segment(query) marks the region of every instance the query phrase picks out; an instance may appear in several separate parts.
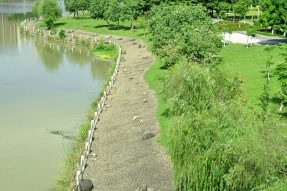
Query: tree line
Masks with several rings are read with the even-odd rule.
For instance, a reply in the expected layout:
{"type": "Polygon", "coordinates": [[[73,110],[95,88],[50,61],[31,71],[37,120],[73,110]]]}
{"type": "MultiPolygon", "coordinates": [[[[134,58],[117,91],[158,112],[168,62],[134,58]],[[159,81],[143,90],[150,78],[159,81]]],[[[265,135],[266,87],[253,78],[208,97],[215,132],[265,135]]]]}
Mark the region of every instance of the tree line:
{"type": "MultiPolygon", "coordinates": [[[[260,24],[267,29],[272,29],[272,32],[278,32],[286,35],[287,31],[287,0],[192,0],[188,1],[184,0],[65,0],[65,10],[74,15],[74,17],[78,17],[82,14],[88,12],[91,18],[105,20],[109,26],[111,22],[117,23],[118,27],[121,21],[130,21],[131,29],[133,29],[135,21],[140,16],[147,15],[150,11],[152,7],[157,6],[163,3],[173,5],[179,4],[188,6],[201,4],[212,17],[225,18],[226,13],[233,13],[233,17],[239,16],[244,19],[249,10],[250,6],[257,7],[260,24]]],[[[56,0],[35,0],[33,7],[33,12],[35,16],[42,16],[49,29],[52,27],[57,18],[61,16],[61,11],[57,4],[56,0]]]]}

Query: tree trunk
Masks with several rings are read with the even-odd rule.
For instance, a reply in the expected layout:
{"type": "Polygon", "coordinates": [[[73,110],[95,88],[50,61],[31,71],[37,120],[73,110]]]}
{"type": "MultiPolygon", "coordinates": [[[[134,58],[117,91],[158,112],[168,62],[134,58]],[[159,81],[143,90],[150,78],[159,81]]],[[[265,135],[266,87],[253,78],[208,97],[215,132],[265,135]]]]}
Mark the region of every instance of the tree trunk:
{"type": "Polygon", "coordinates": [[[226,40],[225,35],[226,33],[224,31],[224,47],[226,47],[226,40]]]}
{"type": "Polygon", "coordinates": [[[283,110],[284,106],[284,102],[282,101],[279,108],[279,112],[280,114],[283,110]]]}
{"type": "Polygon", "coordinates": [[[131,20],[131,30],[134,30],[133,19],[132,17],[131,20]]]}
{"type": "Polygon", "coordinates": [[[268,72],[267,70],[267,75],[268,81],[271,81],[270,74],[269,70],[268,72]]]}
{"type": "Polygon", "coordinates": [[[107,23],[108,25],[108,29],[110,26],[110,24],[108,20],[106,18],[105,20],[107,23]]]}

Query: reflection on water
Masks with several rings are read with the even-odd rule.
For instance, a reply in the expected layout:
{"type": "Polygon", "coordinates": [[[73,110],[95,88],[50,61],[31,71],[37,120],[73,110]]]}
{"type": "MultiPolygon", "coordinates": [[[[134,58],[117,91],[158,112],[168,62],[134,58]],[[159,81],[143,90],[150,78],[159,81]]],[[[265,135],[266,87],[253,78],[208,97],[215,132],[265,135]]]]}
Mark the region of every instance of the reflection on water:
{"type": "Polygon", "coordinates": [[[77,65],[81,68],[90,67],[90,72],[94,79],[101,78],[105,78],[110,67],[110,64],[107,64],[107,61],[95,57],[91,55],[88,49],[84,47],[77,47],[73,46],[67,47],[60,43],[53,43],[45,41],[37,40],[33,40],[36,50],[37,54],[41,59],[43,64],[47,70],[51,72],[53,71],[57,71],[64,60],[65,60],[72,64],[77,65]]]}
{"type": "Polygon", "coordinates": [[[61,64],[63,63],[64,55],[64,49],[59,47],[60,46],[52,45],[51,43],[47,44],[40,41],[34,41],[34,44],[38,54],[40,57],[42,61],[42,62],[47,70],[50,71],[58,70],[60,65],[61,64]]]}
{"type": "Polygon", "coordinates": [[[17,27],[16,22],[8,21],[7,16],[3,15],[5,14],[0,14],[0,48],[16,47],[18,43],[18,37],[17,39],[18,34],[18,30],[17,27]]]}
{"type": "Polygon", "coordinates": [[[85,114],[89,107],[92,101],[98,94],[107,78],[107,73],[110,66],[110,62],[99,60],[90,55],[87,50],[77,47],[65,47],[64,45],[47,42],[20,36],[15,19],[15,15],[9,16],[0,14],[0,179],[1,191],[40,191],[53,190],[61,165],[65,159],[65,155],[70,149],[72,141],[50,133],[50,131],[58,131],[62,132],[66,135],[75,135],[80,125],[85,118],[85,114]]]}

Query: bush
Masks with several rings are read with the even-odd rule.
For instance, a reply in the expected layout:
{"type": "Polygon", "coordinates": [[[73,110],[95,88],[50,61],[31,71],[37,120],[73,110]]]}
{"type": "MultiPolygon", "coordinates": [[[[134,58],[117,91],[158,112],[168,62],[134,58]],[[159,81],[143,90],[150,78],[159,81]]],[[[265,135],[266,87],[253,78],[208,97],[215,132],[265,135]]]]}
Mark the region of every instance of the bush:
{"type": "Polygon", "coordinates": [[[60,30],[59,35],[59,36],[61,39],[65,39],[66,38],[65,31],[66,30],[60,30]]]}

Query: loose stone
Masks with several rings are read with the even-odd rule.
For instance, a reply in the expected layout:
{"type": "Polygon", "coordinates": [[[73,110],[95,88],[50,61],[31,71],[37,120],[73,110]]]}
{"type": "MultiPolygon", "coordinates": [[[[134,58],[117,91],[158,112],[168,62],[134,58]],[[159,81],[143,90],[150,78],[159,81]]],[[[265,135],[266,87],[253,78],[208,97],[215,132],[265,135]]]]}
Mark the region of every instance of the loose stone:
{"type": "Polygon", "coordinates": [[[91,191],[94,187],[92,181],[89,179],[83,179],[80,183],[80,190],[83,191],[91,191]]]}
{"type": "Polygon", "coordinates": [[[142,140],[146,140],[152,138],[156,136],[157,135],[151,132],[147,131],[146,131],[143,136],[142,139],[142,140]]]}
{"type": "Polygon", "coordinates": [[[148,189],[149,188],[145,185],[142,185],[142,186],[136,189],[135,191],[147,191],[148,189]]]}

